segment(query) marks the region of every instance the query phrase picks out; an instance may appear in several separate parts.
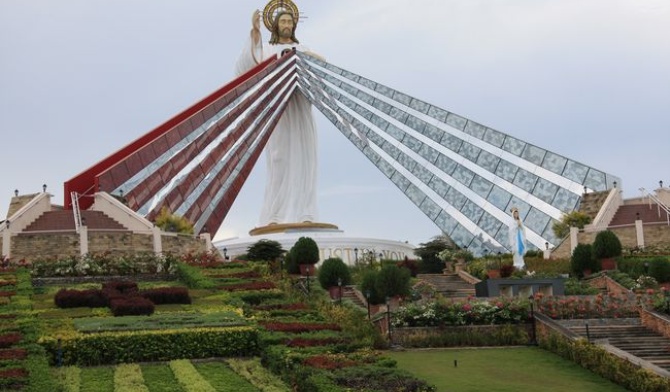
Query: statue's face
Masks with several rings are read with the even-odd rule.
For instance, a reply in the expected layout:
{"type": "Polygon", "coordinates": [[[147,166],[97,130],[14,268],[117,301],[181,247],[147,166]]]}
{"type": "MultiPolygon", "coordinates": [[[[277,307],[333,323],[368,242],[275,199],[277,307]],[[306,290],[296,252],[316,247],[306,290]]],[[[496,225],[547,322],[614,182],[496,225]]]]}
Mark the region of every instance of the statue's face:
{"type": "Polygon", "coordinates": [[[519,214],[518,210],[515,210],[513,213],[513,218],[515,219],[519,219],[519,214]]]}
{"type": "Polygon", "coordinates": [[[290,39],[292,36],[293,30],[295,25],[292,16],[289,14],[284,14],[279,17],[278,24],[278,34],[281,38],[290,39]]]}

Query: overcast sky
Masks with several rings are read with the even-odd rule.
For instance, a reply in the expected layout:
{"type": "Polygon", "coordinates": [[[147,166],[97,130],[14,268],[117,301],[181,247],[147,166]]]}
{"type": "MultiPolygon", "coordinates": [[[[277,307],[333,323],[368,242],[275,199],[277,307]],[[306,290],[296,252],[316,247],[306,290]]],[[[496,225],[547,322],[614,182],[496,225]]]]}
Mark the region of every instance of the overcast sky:
{"type": "MultiPolygon", "coordinates": [[[[298,29],[298,38],[329,62],[503,132],[623,178],[624,197],[637,197],[639,188],[655,189],[661,179],[670,184],[670,2],[666,0],[357,0],[320,1],[298,1],[303,17],[298,29]]],[[[249,32],[251,11],[264,8],[265,1],[201,0],[0,0],[0,126],[3,164],[0,173],[0,215],[5,216],[14,188],[23,193],[39,192],[45,182],[55,204],[63,204],[63,182],[162,123],[232,79],[234,63],[249,32]]],[[[439,234],[439,229],[315,109],[319,128],[319,221],[336,224],[349,235],[407,241],[417,244],[439,234]]],[[[256,225],[264,187],[264,161],[259,161],[219,232],[218,239],[244,235],[256,225]]]]}

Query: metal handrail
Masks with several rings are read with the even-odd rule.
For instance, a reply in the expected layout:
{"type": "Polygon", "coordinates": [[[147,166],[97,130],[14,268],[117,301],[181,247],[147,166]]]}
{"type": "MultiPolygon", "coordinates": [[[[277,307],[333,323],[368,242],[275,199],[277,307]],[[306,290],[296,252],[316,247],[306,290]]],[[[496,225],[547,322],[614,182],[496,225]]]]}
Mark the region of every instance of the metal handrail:
{"type": "Polygon", "coordinates": [[[656,195],[650,193],[644,188],[638,188],[642,193],[642,197],[647,197],[649,200],[649,207],[652,208],[652,201],[657,204],[658,214],[660,218],[661,215],[661,210],[665,211],[666,215],[667,224],[670,225],[670,207],[666,206],[656,195]]]}

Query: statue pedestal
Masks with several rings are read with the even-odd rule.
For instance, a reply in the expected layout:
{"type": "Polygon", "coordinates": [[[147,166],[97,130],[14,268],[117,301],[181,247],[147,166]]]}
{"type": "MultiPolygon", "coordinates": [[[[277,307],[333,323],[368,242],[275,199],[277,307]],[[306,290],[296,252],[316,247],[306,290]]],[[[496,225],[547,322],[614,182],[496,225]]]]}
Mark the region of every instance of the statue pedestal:
{"type": "Polygon", "coordinates": [[[307,231],[311,232],[318,231],[335,231],[339,230],[337,226],[329,223],[307,222],[303,222],[299,223],[292,223],[272,224],[252,229],[249,233],[250,236],[255,236],[271,234],[284,233],[298,231],[307,231]]]}
{"type": "Polygon", "coordinates": [[[384,259],[402,261],[405,257],[414,258],[414,246],[406,242],[367,237],[349,236],[335,225],[327,223],[309,222],[302,222],[298,223],[274,224],[255,228],[250,231],[248,237],[236,237],[214,241],[214,246],[222,252],[225,248],[225,253],[233,260],[239,255],[247,253],[248,247],[262,239],[279,242],[284,250],[290,250],[300,237],[309,237],[315,240],[319,248],[321,261],[331,257],[339,257],[348,265],[357,265],[371,254],[375,255],[375,260],[384,259]]]}

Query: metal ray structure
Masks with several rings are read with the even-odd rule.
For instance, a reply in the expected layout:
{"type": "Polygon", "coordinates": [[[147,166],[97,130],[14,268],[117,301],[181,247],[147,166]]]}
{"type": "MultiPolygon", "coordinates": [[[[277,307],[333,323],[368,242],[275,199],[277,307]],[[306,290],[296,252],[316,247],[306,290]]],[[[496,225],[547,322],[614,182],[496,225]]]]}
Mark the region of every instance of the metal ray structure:
{"type": "Polygon", "coordinates": [[[302,94],[431,220],[457,244],[479,254],[508,251],[509,209],[516,206],[526,226],[529,246],[541,249],[547,244],[558,245],[550,226],[564,214],[577,209],[584,190],[603,191],[621,183],[619,178],[526,142],[300,52],[291,52],[264,62],[170,120],[66,183],[65,194],[73,192],[84,196],[80,202],[84,209],[87,205],[85,196],[102,191],[123,196],[131,209],[151,219],[164,207],[194,222],[196,232],[218,229],[233,203],[292,94],[302,94]]]}

